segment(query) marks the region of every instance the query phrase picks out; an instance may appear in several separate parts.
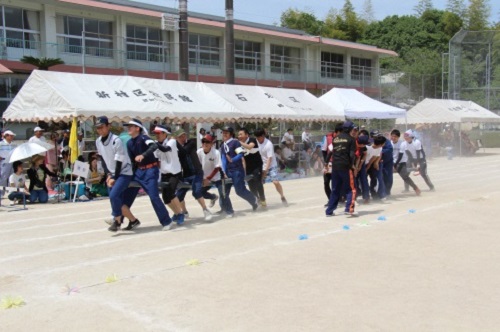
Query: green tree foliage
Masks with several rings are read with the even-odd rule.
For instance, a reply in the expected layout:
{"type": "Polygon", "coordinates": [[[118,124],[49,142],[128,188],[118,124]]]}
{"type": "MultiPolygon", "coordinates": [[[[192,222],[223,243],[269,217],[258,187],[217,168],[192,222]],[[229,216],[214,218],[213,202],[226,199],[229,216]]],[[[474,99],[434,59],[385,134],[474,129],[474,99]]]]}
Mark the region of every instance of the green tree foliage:
{"type": "Polygon", "coordinates": [[[432,0],[419,0],[417,4],[414,8],[415,13],[416,11],[417,16],[421,16],[425,11],[430,10],[433,8],[432,0]]]}
{"type": "Polygon", "coordinates": [[[51,67],[57,65],[64,64],[64,61],[59,58],[47,58],[43,57],[41,58],[37,58],[30,56],[25,56],[19,60],[24,63],[29,64],[36,66],[39,70],[47,70],[51,67]]]}
{"type": "Polygon", "coordinates": [[[466,8],[463,0],[448,0],[447,3],[446,10],[451,13],[458,15],[460,17],[464,17],[466,12],[466,8]]]}
{"type": "Polygon", "coordinates": [[[318,20],[314,14],[310,12],[306,12],[295,9],[290,8],[281,14],[281,26],[290,28],[295,29],[302,30],[312,35],[321,35],[321,31],[324,24],[321,20],[318,20]]]}
{"type": "Polygon", "coordinates": [[[488,29],[489,23],[489,19],[491,8],[488,0],[470,0],[467,12],[467,29],[476,31],[479,30],[483,30],[488,29]]]}

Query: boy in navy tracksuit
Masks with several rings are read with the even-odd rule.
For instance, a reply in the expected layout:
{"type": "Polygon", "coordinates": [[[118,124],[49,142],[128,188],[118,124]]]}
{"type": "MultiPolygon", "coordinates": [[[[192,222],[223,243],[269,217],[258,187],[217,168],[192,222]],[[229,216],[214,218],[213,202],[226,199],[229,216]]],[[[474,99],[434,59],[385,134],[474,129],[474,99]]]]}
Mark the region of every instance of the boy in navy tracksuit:
{"type": "Polygon", "coordinates": [[[382,154],[381,158],[382,162],[382,176],[384,183],[386,196],[391,196],[391,191],[393,184],[393,169],[394,165],[393,156],[393,146],[390,140],[386,138],[386,142],[382,148],[382,154]]]}
{"type": "Polygon", "coordinates": [[[153,153],[157,150],[157,145],[147,134],[141,122],[136,118],[123,125],[128,127],[128,132],[131,138],[127,143],[128,153],[133,164],[134,172],[134,181],[138,182],[150,198],[152,204],[156,214],[164,230],[169,230],[173,226],[172,221],[166,208],[159,195],[158,184],[159,174],[158,160],[153,153]]]}

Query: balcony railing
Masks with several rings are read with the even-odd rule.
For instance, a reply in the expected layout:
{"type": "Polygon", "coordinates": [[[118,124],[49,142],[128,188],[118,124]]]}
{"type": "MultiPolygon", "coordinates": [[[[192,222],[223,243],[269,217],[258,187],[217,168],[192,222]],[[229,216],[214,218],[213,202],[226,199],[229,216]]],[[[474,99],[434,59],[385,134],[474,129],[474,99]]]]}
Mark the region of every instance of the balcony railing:
{"type": "MultiPolygon", "coordinates": [[[[142,70],[167,73],[178,73],[179,59],[171,56],[170,49],[174,47],[171,43],[163,55],[156,52],[141,52],[88,45],[79,45],[74,40],[69,43],[63,43],[68,40],[59,36],[59,43],[44,43],[36,41],[12,39],[0,39],[0,59],[18,60],[25,56],[60,58],[68,65],[92,67],[108,68],[123,70],[125,75],[130,70],[142,70]],[[82,56],[84,47],[85,51],[82,56]]],[[[349,66],[345,64],[315,61],[299,58],[288,58],[284,61],[271,60],[266,66],[265,62],[277,56],[261,53],[254,58],[258,60],[258,66],[245,60],[239,61],[237,55],[235,65],[236,77],[254,79],[257,85],[259,80],[277,81],[276,86],[282,86],[284,82],[320,83],[330,85],[339,85],[359,87],[379,87],[379,69],[372,67],[349,66]],[[307,66],[318,69],[308,69],[307,66]]],[[[210,59],[206,59],[190,52],[190,71],[191,75],[225,76],[224,49],[219,49],[218,56],[212,54],[210,59]]]]}

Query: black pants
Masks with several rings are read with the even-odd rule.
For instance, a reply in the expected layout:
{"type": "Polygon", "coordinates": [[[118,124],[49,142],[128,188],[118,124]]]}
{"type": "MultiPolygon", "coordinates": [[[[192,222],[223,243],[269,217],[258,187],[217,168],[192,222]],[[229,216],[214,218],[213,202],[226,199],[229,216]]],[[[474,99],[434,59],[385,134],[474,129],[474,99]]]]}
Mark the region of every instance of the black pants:
{"type": "Polygon", "coordinates": [[[430,189],[434,189],[434,186],[431,181],[427,173],[427,165],[425,160],[422,160],[420,164],[420,174],[430,189]]]}
{"type": "Polygon", "coordinates": [[[326,195],[329,200],[332,192],[331,187],[331,173],[326,173],[323,175],[324,183],[324,190],[326,195]]]}
{"type": "Polygon", "coordinates": [[[397,167],[397,171],[403,180],[405,184],[405,187],[409,187],[411,186],[414,190],[419,189],[410,177],[410,173],[408,172],[406,163],[399,163],[397,167]]]}
{"type": "Polygon", "coordinates": [[[249,189],[256,198],[260,201],[264,201],[266,200],[264,190],[262,178],[262,170],[258,168],[252,171],[247,170],[247,175],[253,175],[252,179],[248,180],[248,183],[249,189]]]}
{"type": "Polygon", "coordinates": [[[181,173],[176,174],[172,174],[168,173],[170,174],[162,174],[161,177],[161,182],[168,182],[168,186],[162,188],[162,198],[164,203],[166,204],[170,204],[170,203],[176,196],[175,194],[179,183],[181,178],[181,173]]]}

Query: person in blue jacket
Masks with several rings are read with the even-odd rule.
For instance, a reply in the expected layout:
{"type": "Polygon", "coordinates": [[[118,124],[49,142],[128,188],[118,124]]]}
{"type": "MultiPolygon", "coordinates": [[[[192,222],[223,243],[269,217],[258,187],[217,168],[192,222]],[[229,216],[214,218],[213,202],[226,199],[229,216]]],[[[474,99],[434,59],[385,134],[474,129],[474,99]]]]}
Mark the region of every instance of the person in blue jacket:
{"type": "Polygon", "coordinates": [[[156,214],[164,230],[170,230],[173,226],[172,221],[164,204],[160,198],[158,186],[159,174],[158,160],[153,153],[158,149],[156,142],[149,137],[146,130],[140,120],[133,119],[127,123],[123,125],[128,127],[128,132],[131,138],[127,143],[128,153],[133,164],[134,176],[133,180],[139,183],[140,185],[149,196],[156,214]]]}
{"type": "MultiPolygon", "coordinates": [[[[256,197],[245,187],[245,172],[242,161],[244,149],[242,149],[239,141],[234,138],[234,129],[226,125],[222,130],[223,138],[223,142],[220,148],[221,157],[223,170],[227,177],[232,179],[236,194],[248,202],[252,207],[255,212],[258,206],[256,197]]],[[[227,190],[225,195],[229,195],[229,190],[227,190]]]]}
{"type": "Polygon", "coordinates": [[[393,184],[393,170],[394,166],[393,153],[393,147],[392,143],[390,139],[386,139],[386,141],[382,149],[382,158],[381,156],[383,166],[382,171],[383,180],[385,185],[386,196],[391,196],[391,191],[393,184]]]}

